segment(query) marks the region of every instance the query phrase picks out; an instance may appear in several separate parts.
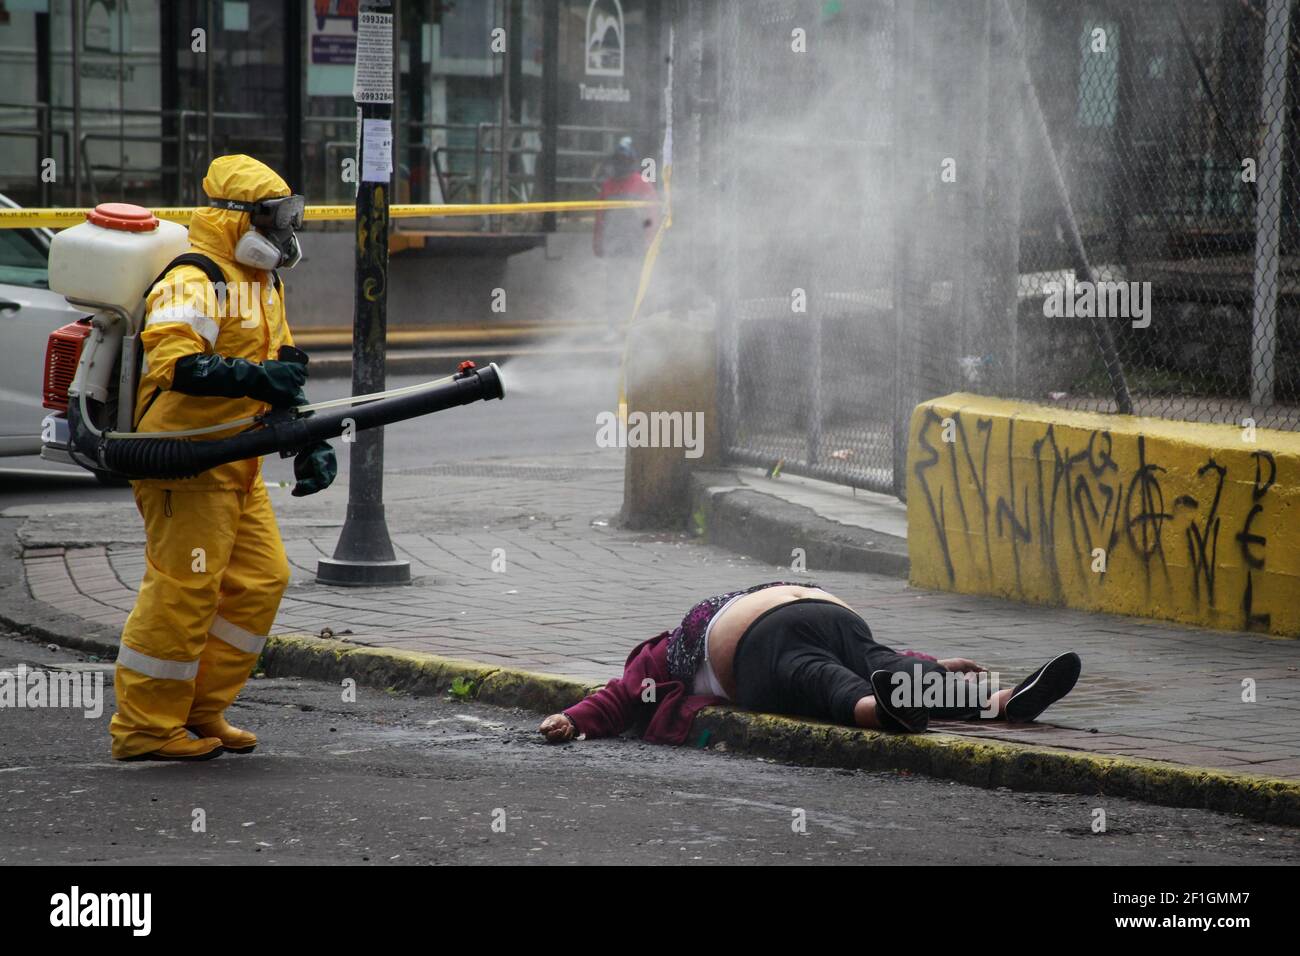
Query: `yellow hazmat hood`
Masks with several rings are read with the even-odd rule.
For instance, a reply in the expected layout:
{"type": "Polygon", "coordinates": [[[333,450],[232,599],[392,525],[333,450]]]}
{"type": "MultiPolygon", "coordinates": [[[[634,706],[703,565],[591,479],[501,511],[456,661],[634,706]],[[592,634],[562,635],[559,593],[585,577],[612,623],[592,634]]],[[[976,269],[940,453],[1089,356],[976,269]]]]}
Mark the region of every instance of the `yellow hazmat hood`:
{"type": "MultiPolygon", "coordinates": [[[[250,202],[267,198],[291,195],[289,185],[273,170],[262,162],[245,155],[239,154],[219,157],[213,160],[201,186],[207,197],[250,202]]],[[[194,212],[189,228],[190,244],[206,254],[233,261],[235,247],[239,239],[249,228],[249,217],[247,213],[202,206],[194,212]]]]}

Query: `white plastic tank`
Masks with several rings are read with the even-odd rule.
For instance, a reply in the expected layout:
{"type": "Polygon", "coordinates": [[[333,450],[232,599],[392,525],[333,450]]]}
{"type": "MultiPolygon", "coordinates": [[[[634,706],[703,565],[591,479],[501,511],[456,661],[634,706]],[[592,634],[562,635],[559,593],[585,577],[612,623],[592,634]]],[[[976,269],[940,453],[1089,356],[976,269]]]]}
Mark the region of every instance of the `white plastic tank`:
{"type": "Polygon", "coordinates": [[[130,315],[136,312],[149,285],[170,261],[188,250],[188,234],[186,228],[178,224],[158,219],[147,209],[126,203],[104,203],[87,213],[87,221],[57,233],[51,242],[48,269],[50,289],[77,303],[103,303],[117,306],[130,315]]]}

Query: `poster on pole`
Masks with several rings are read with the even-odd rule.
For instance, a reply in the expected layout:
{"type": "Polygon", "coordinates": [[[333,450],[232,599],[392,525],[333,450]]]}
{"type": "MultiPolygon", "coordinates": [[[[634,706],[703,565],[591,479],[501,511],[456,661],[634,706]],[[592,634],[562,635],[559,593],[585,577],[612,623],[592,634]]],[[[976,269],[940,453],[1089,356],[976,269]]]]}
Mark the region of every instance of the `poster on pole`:
{"type": "Polygon", "coordinates": [[[393,135],[391,120],[366,118],[363,122],[362,165],[361,182],[379,182],[386,183],[390,181],[392,172],[393,135]]]}
{"type": "Polygon", "coordinates": [[[353,98],[359,104],[392,104],[394,100],[393,89],[393,15],[361,11],[358,18],[353,98]]]}

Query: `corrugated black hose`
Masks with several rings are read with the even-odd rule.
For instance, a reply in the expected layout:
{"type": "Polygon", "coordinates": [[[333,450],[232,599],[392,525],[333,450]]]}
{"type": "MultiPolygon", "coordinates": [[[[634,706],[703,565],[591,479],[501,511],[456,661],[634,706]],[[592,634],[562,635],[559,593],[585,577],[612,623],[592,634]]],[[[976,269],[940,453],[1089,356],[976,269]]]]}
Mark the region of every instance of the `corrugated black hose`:
{"type": "Polygon", "coordinates": [[[347,407],[327,409],[301,416],[291,411],[271,413],[247,431],[231,437],[214,440],[193,440],[173,438],[118,438],[93,436],[80,420],[78,402],[71,402],[69,409],[70,438],[75,451],[98,462],[100,469],[131,479],[188,479],[219,465],[275,453],[290,455],[316,442],[338,437],[349,425],[356,431],[390,424],[482,400],[504,398],[504,389],[495,363],[484,367],[466,368],[449,380],[432,385],[426,390],[347,407]]]}

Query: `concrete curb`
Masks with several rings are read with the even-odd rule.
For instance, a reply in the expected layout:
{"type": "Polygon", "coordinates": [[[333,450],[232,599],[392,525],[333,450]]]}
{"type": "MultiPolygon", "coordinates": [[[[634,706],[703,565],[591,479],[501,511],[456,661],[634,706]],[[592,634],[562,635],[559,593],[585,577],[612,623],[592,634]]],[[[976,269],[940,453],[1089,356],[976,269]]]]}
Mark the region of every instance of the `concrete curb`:
{"type": "MultiPolygon", "coordinates": [[[[399,349],[387,352],[385,371],[387,375],[418,374],[432,374],[431,366],[442,358],[441,365],[445,366],[447,362],[464,360],[459,353],[447,353],[434,356],[399,349]]],[[[325,353],[314,355],[310,366],[312,378],[316,380],[350,378],[352,374],[352,358],[349,352],[325,353]]],[[[508,349],[499,351],[494,349],[489,351],[474,350],[474,361],[501,361],[514,356],[514,352],[508,349]]]]}
{"type": "MultiPolygon", "coordinates": [[[[1263,822],[1300,825],[1300,783],[1218,770],[940,733],[897,735],[716,706],[699,712],[691,736],[699,747],[723,743],[729,750],[803,765],[916,773],[985,788],[1088,794],[1236,814],[1263,822]]],[[[475,701],[547,714],[569,707],[600,687],[566,677],[491,666],[417,652],[360,645],[302,635],[279,635],[269,639],[260,663],[267,676],[303,678],[335,683],[351,677],[360,685],[426,696],[448,693],[457,677],[472,682],[475,701]]],[[[96,634],[69,636],[50,630],[50,623],[26,623],[0,610],[0,621],[20,632],[114,659],[118,646],[96,634]]]]}
{"type": "MultiPolygon", "coordinates": [[[[491,362],[502,363],[509,359],[524,355],[536,354],[544,350],[545,341],[510,345],[469,345],[432,350],[422,350],[403,348],[390,349],[387,353],[385,367],[387,375],[449,373],[459,361],[468,359],[480,364],[491,362]]],[[[313,380],[350,377],[352,373],[352,357],[350,351],[325,351],[313,355],[310,368],[313,380]]],[[[599,355],[612,361],[617,361],[622,351],[615,347],[583,349],[583,355],[599,355]]],[[[559,351],[546,352],[560,358],[564,353],[559,351]]]]}
{"type": "Polygon", "coordinates": [[[1089,612],[1163,620],[1230,633],[1254,632],[1284,639],[1300,639],[1300,605],[1294,593],[1300,565],[1295,506],[1300,499],[1300,432],[1267,428],[1246,435],[1238,425],[1080,411],[1047,404],[957,392],[916,405],[909,424],[907,489],[909,542],[913,587],[1089,612]],[[1083,501],[1121,501],[1127,533],[1075,532],[1075,520],[1086,522],[1083,501]],[[1136,536],[1131,531],[1141,519],[1130,509],[1139,482],[1155,477],[1158,467],[1160,501],[1150,535],[1136,536]],[[1250,528],[1237,539],[1244,547],[1218,551],[1212,540],[1221,527],[1250,528]],[[1011,499],[1025,516],[1015,533],[1004,532],[1002,510],[1011,499]],[[1086,477],[1070,470],[1095,451],[1098,464],[1086,477]],[[1269,543],[1268,561],[1246,544],[1269,543]],[[1203,482],[1211,469],[1220,478],[1211,493],[1203,482]],[[1160,557],[1159,573],[1153,573],[1152,556],[1160,557]],[[991,520],[990,503],[997,503],[997,521],[991,520]]]}
{"type": "Polygon", "coordinates": [[[17,537],[17,530],[25,518],[0,518],[0,591],[0,623],[16,632],[95,655],[115,659],[117,646],[116,634],[106,626],[65,613],[47,604],[34,600],[28,591],[22,557],[23,549],[17,537]]]}
{"type": "MultiPolygon", "coordinates": [[[[462,325],[390,326],[387,332],[387,347],[391,350],[406,348],[442,348],[529,343],[585,334],[599,334],[604,331],[604,326],[588,323],[532,323],[511,326],[486,324],[462,325]]],[[[295,341],[305,350],[352,349],[353,333],[351,326],[316,327],[304,326],[295,331],[295,341]]]]}
{"type": "Polygon", "coordinates": [[[889,534],[845,525],[823,518],[810,509],[739,486],[734,475],[726,471],[696,471],[691,476],[691,509],[703,523],[707,542],[780,566],[790,566],[792,549],[803,548],[811,575],[819,570],[863,572],[907,579],[910,569],[906,540],[889,534]]]}
{"type": "Polygon", "coordinates": [[[895,735],[785,717],[711,707],[698,715],[692,732],[709,733],[709,743],[724,742],[730,749],[798,764],[870,770],[892,770],[916,773],[985,788],[1086,794],[1237,814],[1263,822],[1300,825],[1300,782],[1127,757],[1113,756],[933,732],[920,735],[895,735]]]}
{"type": "MultiPolygon", "coordinates": [[[[388,374],[421,374],[466,359],[478,362],[500,361],[543,348],[589,339],[598,340],[605,327],[579,323],[535,323],[515,326],[472,325],[408,327],[390,328],[388,332],[386,370],[388,374]]],[[[297,344],[312,353],[311,373],[315,379],[350,377],[352,365],[352,329],[343,327],[305,328],[295,333],[297,344]]],[[[621,348],[597,349],[615,356],[621,355],[621,348]]]]}
{"type": "MultiPolygon", "coordinates": [[[[1191,807],[1238,814],[1265,822],[1300,825],[1300,783],[1217,770],[948,734],[897,735],[714,706],[699,713],[693,726],[692,739],[710,745],[722,742],[731,750],[805,765],[911,772],[986,788],[1104,795],[1172,806],[1191,807]]],[[[476,701],[546,714],[569,707],[599,688],[573,679],[388,648],[374,648],[305,636],[290,635],[271,638],[262,657],[267,675],[307,677],[335,683],[351,676],[360,684],[422,695],[446,694],[457,677],[473,682],[476,701]]]]}
{"type": "Polygon", "coordinates": [[[597,688],[560,676],[490,666],[471,661],[445,658],[425,653],[367,646],[303,635],[281,635],[270,638],[260,660],[262,668],[269,677],[301,677],[336,683],[349,677],[366,686],[397,690],[422,697],[448,693],[457,677],[472,682],[474,700],[502,707],[515,707],[549,714],[575,704],[597,688]]]}

